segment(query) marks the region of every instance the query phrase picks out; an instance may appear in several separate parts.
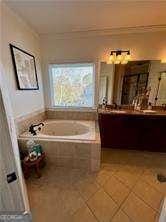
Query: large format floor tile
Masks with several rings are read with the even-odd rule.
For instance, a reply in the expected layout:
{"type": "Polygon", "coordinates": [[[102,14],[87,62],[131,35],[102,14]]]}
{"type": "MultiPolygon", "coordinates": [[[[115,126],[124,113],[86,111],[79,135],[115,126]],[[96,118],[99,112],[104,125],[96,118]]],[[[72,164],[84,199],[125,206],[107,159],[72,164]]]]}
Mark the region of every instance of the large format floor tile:
{"type": "Polygon", "coordinates": [[[112,176],[104,185],[103,188],[112,198],[118,205],[122,205],[121,204],[125,199],[128,195],[130,191],[123,183],[116,178],[117,177],[112,176]]]}
{"type": "Polygon", "coordinates": [[[97,220],[93,214],[88,207],[82,207],[84,208],[80,208],[72,217],[72,222],[79,222],[77,221],[82,222],[97,222],[97,220]]]}
{"type": "Polygon", "coordinates": [[[157,213],[150,207],[144,202],[135,195],[132,193],[131,193],[128,198],[124,203],[122,207],[122,208],[129,217],[135,222],[142,222],[140,221],[147,222],[155,222],[156,220],[157,213]]]}
{"type": "Polygon", "coordinates": [[[106,194],[101,188],[100,190],[96,192],[92,198],[91,197],[87,203],[90,208],[98,219],[99,221],[104,222],[110,222],[111,219],[116,212],[118,208],[117,204],[110,198],[108,194],[106,194]]]}
{"type": "Polygon", "coordinates": [[[155,168],[149,169],[145,171],[142,178],[149,184],[160,192],[164,195],[166,196],[166,183],[162,183],[157,180],[157,174],[159,173],[163,173],[165,176],[166,172],[166,167],[164,168],[155,168]]]}
{"type": "Polygon", "coordinates": [[[141,180],[141,181],[138,182],[133,190],[134,193],[149,205],[154,209],[157,210],[159,210],[161,204],[161,200],[162,201],[164,196],[157,190],[147,183],[141,180]]]}
{"type": "Polygon", "coordinates": [[[94,175],[93,176],[89,175],[87,176],[86,176],[79,181],[79,182],[75,184],[76,189],[78,190],[80,194],[84,199],[86,202],[98,189],[99,191],[100,186],[99,185],[95,180],[94,175]]]}
{"type": "Polygon", "coordinates": [[[131,189],[136,184],[140,178],[141,174],[143,173],[143,169],[133,167],[128,166],[124,166],[121,170],[120,168],[119,170],[115,175],[117,178],[118,179],[127,186],[131,189]]]}
{"type": "Polygon", "coordinates": [[[101,169],[99,172],[91,174],[83,170],[73,169],[69,169],[62,167],[55,167],[47,165],[42,171],[42,177],[38,180],[32,173],[32,177],[27,180],[28,196],[29,194],[30,205],[33,218],[33,222],[46,222],[50,221],[57,222],[156,222],[156,219],[159,215],[162,200],[166,194],[166,183],[160,183],[157,179],[157,173],[166,173],[166,155],[162,154],[143,152],[122,150],[102,149],[102,162],[101,169]]]}
{"type": "Polygon", "coordinates": [[[119,210],[116,215],[115,215],[111,221],[112,222],[132,222],[130,218],[121,210],[119,210]]]}

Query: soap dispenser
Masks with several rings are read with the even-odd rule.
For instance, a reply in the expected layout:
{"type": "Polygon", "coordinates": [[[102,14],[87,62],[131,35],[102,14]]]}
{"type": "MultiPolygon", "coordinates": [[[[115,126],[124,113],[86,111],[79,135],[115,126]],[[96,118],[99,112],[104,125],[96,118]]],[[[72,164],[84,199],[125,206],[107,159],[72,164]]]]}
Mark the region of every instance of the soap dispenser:
{"type": "Polygon", "coordinates": [[[102,109],[105,110],[107,105],[107,101],[106,97],[104,97],[102,103],[102,109]]]}

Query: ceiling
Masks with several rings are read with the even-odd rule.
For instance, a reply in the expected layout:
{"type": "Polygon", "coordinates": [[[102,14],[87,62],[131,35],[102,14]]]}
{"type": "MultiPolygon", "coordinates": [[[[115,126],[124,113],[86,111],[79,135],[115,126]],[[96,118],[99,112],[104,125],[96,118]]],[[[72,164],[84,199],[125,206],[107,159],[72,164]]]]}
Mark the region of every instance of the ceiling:
{"type": "Polygon", "coordinates": [[[104,30],[116,28],[123,28],[141,26],[149,26],[166,25],[166,1],[162,1],[156,0],[151,1],[119,0],[114,0],[110,1],[98,0],[89,1],[85,0],[74,0],[76,1],[64,0],[59,1],[53,0],[52,1],[46,0],[28,0],[30,1],[24,0],[5,0],[6,4],[24,19],[28,23],[40,34],[47,34],[68,33],[84,31],[99,30],[104,30]]]}

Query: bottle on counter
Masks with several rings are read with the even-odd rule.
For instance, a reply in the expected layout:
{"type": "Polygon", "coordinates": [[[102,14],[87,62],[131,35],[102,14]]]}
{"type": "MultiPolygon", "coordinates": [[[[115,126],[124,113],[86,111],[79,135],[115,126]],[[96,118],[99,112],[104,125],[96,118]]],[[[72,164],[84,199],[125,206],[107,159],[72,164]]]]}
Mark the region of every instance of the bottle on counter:
{"type": "Polygon", "coordinates": [[[33,153],[33,148],[35,145],[36,144],[34,140],[32,138],[30,139],[26,142],[26,147],[28,151],[28,153],[29,155],[32,151],[33,153]]]}
{"type": "Polygon", "coordinates": [[[41,145],[36,143],[32,138],[28,140],[26,144],[26,145],[28,152],[28,153],[30,157],[31,153],[34,153],[35,152],[37,156],[37,157],[41,156],[42,152],[43,153],[41,145]]]}
{"type": "Polygon", "coordinates": [[[152,110],[152,103],[150,101],[148,104],[148,110],[152,110]]]}
{"type": "Polygon", "coordinates": [[[106,97],[104,97],[102,103],[102,109],[105,110],[107,105],[107,101],[106,97]]]}

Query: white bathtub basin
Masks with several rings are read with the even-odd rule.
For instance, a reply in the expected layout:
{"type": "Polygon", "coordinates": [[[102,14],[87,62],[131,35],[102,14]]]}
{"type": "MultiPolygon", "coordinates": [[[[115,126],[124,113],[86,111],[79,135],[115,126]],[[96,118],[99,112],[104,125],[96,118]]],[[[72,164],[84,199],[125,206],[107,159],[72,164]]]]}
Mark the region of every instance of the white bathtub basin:
{"type": "Polygon", "coordinates": [[[60,139],[70,140],[74,139],[81,140],[95,140],[95,121],[86,121],[68,120],[48,120],[44,121],[44,127],[42,127],[41,131],[37,131],[37,135],[33,136],[32,135],[29,131],[25,132],[18,137],[22,138],[28,138],[32,137],[35,139],[60,139]]]}
{"type": "Polygon", "coordinates": [[[73,121],[74,122],[66,121],[54,121],[50,122],[46,122],[44,127],[42,128],[41,133],[42,134],[52,136],[66,136],[81,135],[87,133],[88,133],[89,129],[90,128],[86,125],[79,122],[73,121]]]}

